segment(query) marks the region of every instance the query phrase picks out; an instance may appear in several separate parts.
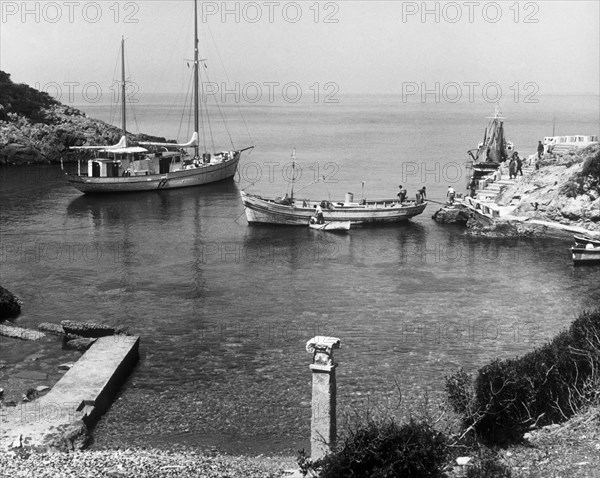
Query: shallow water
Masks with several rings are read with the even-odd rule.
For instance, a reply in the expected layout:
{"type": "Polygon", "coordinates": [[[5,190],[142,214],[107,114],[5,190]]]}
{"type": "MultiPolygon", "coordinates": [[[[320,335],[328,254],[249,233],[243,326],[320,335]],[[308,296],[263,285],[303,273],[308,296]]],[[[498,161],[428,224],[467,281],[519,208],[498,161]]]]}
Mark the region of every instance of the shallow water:
{"type": "MultiPolygon", "coordinates": [[[[2,283],[25,302],[18,324],[29,327],[65,319],[86,320],[125,326],[142,337],[141,361],[115,403],[96,428],[96,447],[135,444],[210,446],[236,451],[291,451],[308,446],[310,411],[310,355],[305,352],[306,341],[317,334],[340,337],[343,348],[337,352],[339,414],[370,406],[394,408],[399,417],[426,394],[434,397],[443,391],[444,377],[461,366],[472,372],[490,360],[525,353],[571,323],[581,310],[600,303],[599,267],[572,267],[568,239],[495,240],[466,237],[461,227],[437,225],[430,217],[438,207],[431,202],[424,214],[404,224],[352,230],[344,236],[305,229],[246,225],[239,193],[242,188],[268,195],[283,195],[287,185],[280,177],[291,152],[281,137],[302,136],[308,144],[297,145],[299,161],[309,173],[296,184],[298,189],[312,182],[310,166],[336,163],[335,182],[319,182],[304,189],[300,195],[341,197],[349,190],[360,196],[360,181],[366,177],[365,196],[394,196],[407,159],[439,173],[425,177],[431,199],[442,199],[449,178],[441,177],[444,166],[455,162],[471,144],[456,137],[451,122],[440,122],[440,117],[469,117],[461,108],[441,113],[437,105],[404,115],[401,109],[383,114],[379,102],[340,105],[339,110],[297,111],[290,106],[265,116],[258,106],[253,115],[268,145],[246,157],[235,181],[198,188],[105,197],[84,196],[66,184],[57,167],[2,168],[2,283]],[[250,163],[264,174],[249,188],[250,163]],[[280,120],[293,115],[295,127],[280,120]],[[394,151],[405,151],[394,165],[394,151]],[[438,151],[454,151],[450,159],[438,151]]],[[[23,359],[26,343],[2,342],[2,359],[8,362],[23,359]]],[[[467,118],[481,128],[462,133],[474,142],[486,119],[467,118]]],[[[411,192],[421,185],[421,177],[404,176],[411,192]]],[[[593,121],[584,115],[578,130],[593,121]]]]}

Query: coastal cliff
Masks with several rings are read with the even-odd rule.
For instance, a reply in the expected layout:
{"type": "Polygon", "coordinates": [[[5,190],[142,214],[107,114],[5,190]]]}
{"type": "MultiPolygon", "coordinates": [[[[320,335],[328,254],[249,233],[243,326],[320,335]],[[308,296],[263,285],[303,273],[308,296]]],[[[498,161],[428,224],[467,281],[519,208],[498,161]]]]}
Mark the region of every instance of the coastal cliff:
{"type": "MultiPolygon", "coordinates": [[[[469,234],[513,236],[547,234],[549,229],[560,230],[562,226],[569,228],[580,228],[595,233],[600,233],[600,145],[595,144],[582,149],[578,149],[563,153],[547,154],[538,162],[535,170],[521,177],[512,184],[502,186],[499,193],[494,199],[494,203],[501,211],[500,216],[492,221],[483,222],[475,216],[468,222],[469,234]]],[[[502,176],[506,177],[509,173],[501,169],[502,176]]]]}
{"type": "MultiPolygon", "coordinates": [[[[46,93],[34,89],[24,84],[14,84],[7,73],[0,71],[0,164],[22,165],[27,164],[59,163],[61,159],[69,161],[86,158],[89,153],[69,150],[70,146],[93,145],[107,145],[116,144],[121,136],[121,129],[99,120],[88,118],[85,113],[77,109],[59,103],[46,93]]],[[[136,135],[132,134],[130,138],[133,142],[142,141],[154,141],[165,142],[164,138],[140,134],[136,135]]]]}

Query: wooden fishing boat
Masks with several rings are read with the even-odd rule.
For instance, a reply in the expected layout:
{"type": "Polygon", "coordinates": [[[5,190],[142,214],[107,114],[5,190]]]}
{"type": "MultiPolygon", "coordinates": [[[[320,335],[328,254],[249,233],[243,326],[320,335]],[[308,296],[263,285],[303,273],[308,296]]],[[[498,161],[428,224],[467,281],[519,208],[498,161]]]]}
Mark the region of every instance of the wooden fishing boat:
{"type": "Polygon", "coordinates": [[[87,168],[82,168],[79,161],[76,174],[67,173],[67,182],[84,193],[108,193],[159,190],[203,185],[234,178],[242,152],[253,148],[254,146],[236,150],[232,148],[218,152],[209,153],[204,144],[204,152],[200,155],[199,133],[199,66],[200,62],[198,52],[198,33],[197,4],[195,0],[194,5],[194,124],[194,132],[191,139],[184,144],[172,143],[142,142],[135,146],[129,145],[126,128],[126,89],[124,47],[124,39],[121,43],[121,97],[122,137],[117,145],[107,146],[78,146],[70,149],[87,150],[93,152],[93,157],[87,161],[87,168]]]}
{"type": "Polygon", "coordinates": [[[295,148],[292,154],[292,171],[291,192],[290,196],[286,195],[282,198],[266,198],[241,191],[241,196],[248,224],[257,223],[302,226],[306,227],[316,215],[317,207],[321,206],[324,223],[334,223],[330,227],[346,227],[345,222],[354,225],[360,225],[378,223],[391,223],[403,221],[422,213],[427,205],[427,201],[406,201],[401,203],[396,199],[361,200],[355,203],[353,193],[347,193],[343,201],[299,199],[294,197],[294,189],[296,154],[295,148]],[[340,226],[333,226],[340,223],[344,224],[340,226]]]}
{"type": "Polygon", "coordinates": [[[576,246],[571,248],[572,255],[573,261],[575,265],[586,264],[600,264],[600,247],[595,247],[590,244],[584,246],[576,246]]]}
{"type": "Polygon", "coordinates": [[[577,245],[584,247],[588,244],[590,244],[594,247],[600,247],[600,238],[592,238],[587,236],[573,235],[574,239],[577,245]]]}
{"type": "Polygon", "coordinates": [[[326,222],[321,224],[309,222],[309,228],[322,231],[335,232],[346,232],[350,230],[351,224],[349,221],[332,221],[326,222]]]}
{"type": "Polygon", "coordinates": [[[315,213],[316,206],[321,205],[325,222],[348,222],[352,225],[360,225],[380,223],[391,223],[404,221],[420,214],[426,209],[427,202],[417,204],[413,201],[407,201],[401,204],[395,199],[364,200],[358,203],[354,202],[340,201],[316,200],[293,198],[264,198],[258,195],[252,195],[242,190],[241,195],[248,223],[261,223],[302,226],[306,227],[310,219],[315,213]]]}

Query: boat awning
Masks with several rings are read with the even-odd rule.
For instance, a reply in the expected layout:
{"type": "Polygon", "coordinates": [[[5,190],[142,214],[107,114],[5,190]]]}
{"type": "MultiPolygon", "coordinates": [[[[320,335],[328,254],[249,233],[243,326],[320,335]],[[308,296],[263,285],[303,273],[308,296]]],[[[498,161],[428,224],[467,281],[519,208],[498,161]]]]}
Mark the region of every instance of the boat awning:
{"type": "Polygon", "coordinates": [[[101,151],[117,149],[127,148],[127,141],[126,136],[122,136],[120,140],[117,144],[110,146],[102,145],[104,146],[75,146],[69,148],[71,149],[94,150],[101,150],[101,151]]]}
{"type": "Polygon", "coordinates": [[[181,144],[177,143],[171,143],[149,142],[140,142],[139,144],[147,146],[169,147],[184,148],[189,148],[193,147],[198,146],[198,133],[194,132],[192,137],[189,142],[181,144]]]}
{"type": "Polygon", "coordinates": [[[100,150],[100,152],[112,153],[117,154],[143,153],[147,152],[147,149],[140,147],[128,147],[126,148],[112,149],[108,149],[100,150]]]}

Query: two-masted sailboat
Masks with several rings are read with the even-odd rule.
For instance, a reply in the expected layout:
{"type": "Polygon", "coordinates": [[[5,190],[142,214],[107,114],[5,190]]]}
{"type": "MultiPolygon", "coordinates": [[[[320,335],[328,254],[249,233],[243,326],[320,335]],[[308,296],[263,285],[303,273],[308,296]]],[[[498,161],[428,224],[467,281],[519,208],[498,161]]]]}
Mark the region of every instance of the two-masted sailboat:
{"type": "Polygon", "coordinates": [[[211,153],[207,152],[200,154],[199,135],[199,65],[197,4],[194,0],[194,77],[193,82],[194,94],[194,132],[189,142],[183,144],[171,143],[141,142],[137,145],[130,145],[127,137],[126,124],[126,90],[124,50],[124,39],[121,43],[121,91],[122,137],[116,145],[108,146],[78,146],[71,149],[90,150],[94,156],[87,161],[87,168],[83,171],[79,162],[76,174],[67,174],[67,181],[76,188],[85,193],[108,193],[159,190],[203,185],[234,178],[242,152],[253,148],[253,146],[238,150],[234,149],[211,153]]]}

